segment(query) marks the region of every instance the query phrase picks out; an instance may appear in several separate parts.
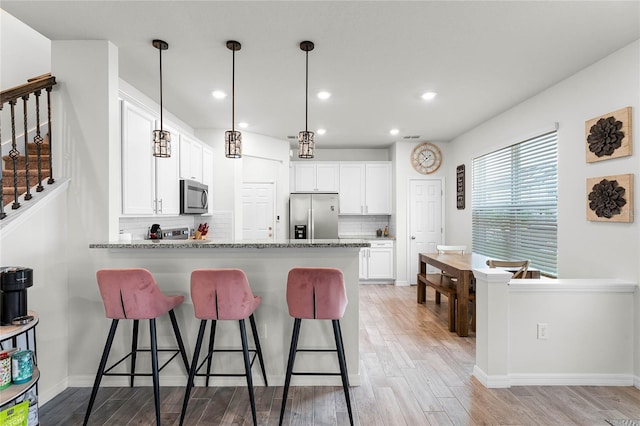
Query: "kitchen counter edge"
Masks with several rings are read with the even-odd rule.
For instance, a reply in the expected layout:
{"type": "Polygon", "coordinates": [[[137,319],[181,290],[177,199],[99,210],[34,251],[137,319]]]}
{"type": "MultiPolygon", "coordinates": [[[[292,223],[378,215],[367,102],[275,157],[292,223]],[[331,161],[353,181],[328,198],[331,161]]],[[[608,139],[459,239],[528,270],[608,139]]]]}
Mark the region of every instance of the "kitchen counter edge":
{"type": "Polygon", "coordinates": [[[91,243],[88,248],[105,249],[183,249],[187,248],[204,249],[224,249],[271,248],[355,248],[370,247],[370,241],[359,239],[332,239],[328,240],[315,240],[311,241],[303,240],[288,240],[275,242],[263,241],[238,241],[240,242],[205,240],[143,240],[128,242],[91,243]]]}

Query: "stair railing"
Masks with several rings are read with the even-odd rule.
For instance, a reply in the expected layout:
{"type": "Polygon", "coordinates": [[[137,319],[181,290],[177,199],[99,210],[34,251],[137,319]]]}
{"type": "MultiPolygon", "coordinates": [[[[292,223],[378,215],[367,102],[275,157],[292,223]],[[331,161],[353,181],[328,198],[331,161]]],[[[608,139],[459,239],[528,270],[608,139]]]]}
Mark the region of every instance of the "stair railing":
{"type": "MultiPolygon", "coordinates": [[[[7,216],[4,210],[5,194],[13,196],[12,210],[18,209],[20,205],[18,198],[24,194],[24,201],[32,200],[30,176],[30,167],[28,115],[28,102],[31,95],[35,96],[35,109],[36,113],[35,134],[33,141],[36,151],[37,183],[36,192],[40,192],[46,189],[42,186],[43,174],[42,152],[45,139],[41,136],[40,109],[40,98],[43,89],[47,93],[47,135],[49,151],[48,158],[48,176],[47,183],[52,185],[55,181],[53,175],[51,101],[51,91],[56,82],[55,78],[48,73],[28,80],[25,84],[0,92],[0,112],[6,103],[10,105],[11,137],[11,148],[7,156],[2,156],[0,163],[0,186],[2,190],[2,197],[0,201],[0,220],[7,216]],[[15,106],[22,98],[24,131],[24,153],[20,152],[17,141],[15,119],[15,106]],[[12,179],[12,187],[5,187],[4,160],[8,160],[11,164],[12,172],[12,179]],[[19,161],[22,155],[24,159],[24,173],[24,180],[27,191],[22,193],[19,176],[19,161]]],[[[1,132],[0,134],[0,148],[2,143],[1,132]]]]}

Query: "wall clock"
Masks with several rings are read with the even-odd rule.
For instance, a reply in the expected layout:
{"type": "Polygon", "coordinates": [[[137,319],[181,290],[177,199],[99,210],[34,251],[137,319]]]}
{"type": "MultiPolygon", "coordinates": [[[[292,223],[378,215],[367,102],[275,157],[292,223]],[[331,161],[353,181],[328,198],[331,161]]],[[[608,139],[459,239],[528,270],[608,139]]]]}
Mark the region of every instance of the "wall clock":
{"type": "Polygon", "coordinates": [[[438,170],[442,161],[442,156],[441,152],[437,146],[428,142],[422,142],[413,149],[411,156],[411,162],[414,169],[421,174],[430,174],[438,170]]]}

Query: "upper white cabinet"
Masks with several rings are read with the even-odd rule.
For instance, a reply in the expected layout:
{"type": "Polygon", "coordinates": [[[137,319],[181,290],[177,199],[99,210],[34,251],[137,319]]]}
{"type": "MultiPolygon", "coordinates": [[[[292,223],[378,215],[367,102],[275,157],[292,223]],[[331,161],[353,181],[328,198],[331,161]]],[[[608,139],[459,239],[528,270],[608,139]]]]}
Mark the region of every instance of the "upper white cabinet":
{"type": "MultiPolygon", "coordinates": [[[[152,155],[153,131],[160,126],[157,114],[135,102],[128,100],[122,100],[121,105],[122,178],[122,215],[143,215],[147,216],[162,215],[176,216],[180,214],[179,201],[180,142],[184,137],[179,128],[171,123],[163,122],[163,129],[171,132],[172,144],[171,156],[166,158],[157,158],[152,155]]],[[[197,143],[201,153],[197,156],[200,160],[200,174],[202,178],[202,145],[198,140],[192,139],[197,143]]]]}
{"type": "MultiPolygon", "coordinates": [[[[174,216],[180,214],[179,201],[179,153],[172,142],[172,151],[170,157],[162,158],[155,158],[155,181],[156,187],[155,196],[155,213],[159,215],[170,215],[174,216]]],[[[163,128],[171,133],[172,141],[177,139],[179,135],[178,130],[164,123],[163,128]]],[[[156,124],[158,129],[160,125],[159,120],[156,124]]]]}
{"type": "Polygon", "coordinates": [[[213,210],[212,195],[211,191],[213,186],[213,158],[214,156],[212,148],[206,145],[203,145],[202,152],[202,183],[208,185],[209,191],[209,196],[208,213],[212,214],[213,210]]]}
{"type": "Polygon", "coordinates": [[[338,192],[339,188],[339,168],[338,163],[320,162],[293,162],[293,179],[294,183],[293,188],[293,192],[338,192]]]}
{"type": "Polygon", "coordinates": [[[203,153],[203,147],[202,143],[194,138],[187,135],[180,135],[180,178],[195,180],[202,183],[203,175],[203,171],[202,167],[203,161],[202,157],[203,153]]]}
{"type": "Polygon", "coordinates": [[[155,128],[155,122],[156,118],[153,112],[146,110],[124,100],[122,106],[121,126],[122,138],[122,200],[123,214],[139,214],[150,215],[155,213],[155,158],[152,154],[152,133],[155,128]]]}
{"type": "Polygon", "coordinates": [[[340,214],[375,215],[386,215],[391,214],[391,199],[392,177],[391,162],[385,162],[366,163],[360,162],[341,162],[339,177],[340,214]]]}

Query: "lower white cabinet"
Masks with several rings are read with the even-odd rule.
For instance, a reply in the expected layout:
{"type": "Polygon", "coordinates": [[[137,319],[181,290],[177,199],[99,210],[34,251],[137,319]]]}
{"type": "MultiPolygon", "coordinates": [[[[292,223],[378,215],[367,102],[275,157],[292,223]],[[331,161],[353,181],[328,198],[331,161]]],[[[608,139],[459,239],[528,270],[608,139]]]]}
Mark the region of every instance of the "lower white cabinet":
{"type": "Polygon", "coordinates": [[[383,241],[372,241],[370,248],[362,248],[360,251],[359,276],[360,280],[370,280],[391,281],[395,279],[394,272],[394,242],[391,240],[385,240],[383,241]]]}

